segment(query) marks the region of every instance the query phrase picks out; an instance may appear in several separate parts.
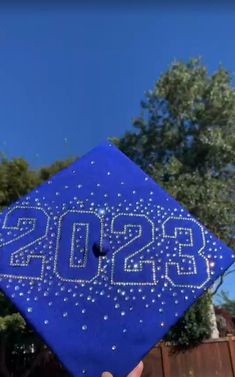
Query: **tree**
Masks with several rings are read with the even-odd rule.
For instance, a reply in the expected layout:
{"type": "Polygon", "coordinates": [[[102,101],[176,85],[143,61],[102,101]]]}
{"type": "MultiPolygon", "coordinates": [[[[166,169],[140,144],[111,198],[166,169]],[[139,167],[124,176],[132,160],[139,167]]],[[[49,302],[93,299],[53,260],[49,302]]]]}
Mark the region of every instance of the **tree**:
{"type": "Polygon", "coordinates": [[[46,181],[51,177],[61,170],[65,168],[73,162],[75,161],[75,158],[71,158],[61,161],[57,161],[48,167],[44,167],[39,170],[39,177],[41,182],[46,181]]]}
{"type": "MultiPolygon", "coordinates": [[[[188,63],[180,62],[173,63],[169,70],[161,76],[152,89],[146,92],[144,101],[141,102],[141,115],[133,120],[133,126],[137,129],[129,132],[119,139],[113,139],[117,146],[158,182],[207,227],[230,246],[234,246],[235,241],[232,235],[232,227],[234,223],[234,202],[233,198],[235,185],[235,90],[231,85],[232,77],[222,66],[215,73],[210,75],[199,59],[192,59],[188,63]]],[[[167,338],[171,340],[177,345],[186,347],[190,344],[196,344],[210,335],[210,319],[208,307],[211,295],[207,294],[198,301],[170,333],[167,338]]]]}
{"type": "Polygon", "coordinates": [[[24,159],[20,158],[15,158],[11,161],[3,157],[0,162],[0,208],[3,208],[7,206],[29,192],[40,183],[39,175],[34,171],[29,169],[29,165],[24,159]]]}
{"type": "Polygon", "coordinates": [[[227,310],[231,315],[235,317],[235,299],[231,299],[225,291],[221,291],[220,296],[222,301],[221,302],[219,306],[227,310]]]}
{"type": "Polygon", "coordinates": [[[165,338],[166,341],[170,341],[173,346],[178,350],[182,350],[191,348],[201,343],[201,341],[205,339],[210,337],[211,332],[209,312],[210,312],[210,297],[209,292],[203,296],[195,303],[191,309],[186,312],[185,316],[180,319],[175,327],[172,328],[165,338]]]}

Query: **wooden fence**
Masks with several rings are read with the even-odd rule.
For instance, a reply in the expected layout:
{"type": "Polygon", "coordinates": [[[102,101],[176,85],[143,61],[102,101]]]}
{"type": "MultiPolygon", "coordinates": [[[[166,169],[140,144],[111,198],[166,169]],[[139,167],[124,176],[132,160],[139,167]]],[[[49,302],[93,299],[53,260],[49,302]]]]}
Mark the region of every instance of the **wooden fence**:
{"type": "Polygon", "coordinates": [[[206,341],[197,347],[187,351],[186,352],[174,353],[170,347],[163,343],[153,348],[144,360],[144,368],[143,377],[235,377],[235,337],[231,336],[227,336],[229,337],[206,341]]]}

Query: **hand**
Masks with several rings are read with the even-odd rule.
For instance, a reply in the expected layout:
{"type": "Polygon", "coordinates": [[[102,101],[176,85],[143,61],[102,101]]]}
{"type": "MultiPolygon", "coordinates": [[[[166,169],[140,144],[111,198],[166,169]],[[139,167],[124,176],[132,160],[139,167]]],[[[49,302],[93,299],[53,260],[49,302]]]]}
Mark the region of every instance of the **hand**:
{"type": "MultiPolygon", "coordinates": [[[[142,360],[133,371],[130,374],[129,373],[127,377],[141,377],[141,376],[143,369],[144,366],[142,360]]],[[[112,374],[108,372],[104,372],[101,377],[113,377],[113,375],[112,374]]]]}

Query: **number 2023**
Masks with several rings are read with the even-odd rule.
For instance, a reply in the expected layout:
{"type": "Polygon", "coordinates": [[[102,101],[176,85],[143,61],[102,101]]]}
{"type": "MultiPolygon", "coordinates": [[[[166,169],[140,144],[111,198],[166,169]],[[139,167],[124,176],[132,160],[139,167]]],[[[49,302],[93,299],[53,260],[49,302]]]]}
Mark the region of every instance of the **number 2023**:
{"type": "MultiPolygon", "coordinates": [[[[60,280],[73,283],[91,283],[101,274],[102,256],[97,257],[93,251],[94,243],[98,241],[100,251],[102,252],[104,237],[104,230],[103,217],[94,211],[68,210],[60,216],[58,226],[54,260],[54,274],[60,280]],[[84,228],[85,234],[82,241],[83,256],[80,262],[76,264],[75,255],[76,227],[84,228]]],[[[2,227],[3,232],[13,230],[19,235],[1,244],[0,265],[0,277],[6,278],[29,279],[43,279],[45,270],[46,255],[28,253],[29,248],[33,248],[47,237],[49,230],[50,218],[44,209],[37,207],[17,206],[7,212],[2,227]],[[22,232],[21,225],[29,220],[32,225],[29,230],[22,232]],[[24,261],[15,261],[20,254],[24,261]]],[[[111,219],[110,235],[122,235],[126,238],[127,233],[130,228],[135,228],[135,235],[123,244],[113,251],[111,259],[111,284],[118,285],[156,285],[159,279],[156,272],[156,260],[150,259],[144,259],[144,251],[150,246],[155,247],[155,223],[143,214],[121,213],[111,219]],[[137,261],[133,265],[133,257],[137,261]]],[[[205,244],[204,233],[202,228],[193,218],[169,217],[162,223],[162,238],[172,246],[176,244],[179,231],[187,231],[190,236],[187,242],[177,242],[178,252],[176,259],[165,263],[165,276],[173,285],[178,286],[201,288],[209,278],[209,272],[208,261],[202,254],[205,244]],[[185,259],[193,268],[185,268],[185,259]],[[200,264],[200,274],[196,273],[200,264]]]]}

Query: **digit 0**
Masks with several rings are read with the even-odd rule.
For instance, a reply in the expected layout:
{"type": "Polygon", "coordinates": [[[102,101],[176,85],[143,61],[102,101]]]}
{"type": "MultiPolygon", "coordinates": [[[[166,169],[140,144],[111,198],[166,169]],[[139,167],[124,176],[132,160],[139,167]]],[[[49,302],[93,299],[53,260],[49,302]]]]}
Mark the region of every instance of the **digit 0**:
{"type": "Polygon", "coordinates": [[[100,249],[102,249],[103,225],[102,220],[95,212],[88,211],[69,210],[60,217],[59,224],[55,259],[54,270],[58,278],[63,281],[70,282],[88,283],[93,281],[100,273],[101,259],[96,257],[92,250],[94,244],[98,239],[100,244],[100,249]],[[84,232],[79,243],[79,232],[84,232]]]}

